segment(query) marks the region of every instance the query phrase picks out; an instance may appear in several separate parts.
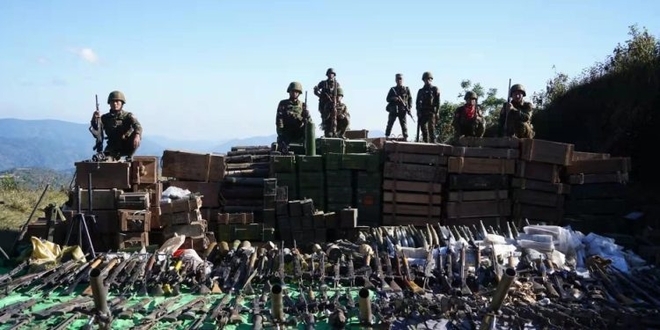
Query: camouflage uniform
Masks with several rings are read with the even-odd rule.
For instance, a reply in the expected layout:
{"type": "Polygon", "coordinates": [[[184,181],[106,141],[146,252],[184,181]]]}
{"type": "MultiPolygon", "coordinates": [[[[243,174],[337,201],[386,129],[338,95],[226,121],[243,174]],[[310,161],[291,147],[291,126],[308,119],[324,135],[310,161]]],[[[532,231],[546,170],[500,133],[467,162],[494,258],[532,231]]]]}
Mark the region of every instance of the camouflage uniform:
{"type": "MultiPolygon", "coordinates": [[[[412,95],[408,86],[398,85],[390,88],[386,98],[388,104],[385,108],[389,114],[385,135],[389,138],[395,120],[398,118],[403,136],[406,141],[408,137],[407,122],[407,115],[412,108],[412,95]]],[[[397,80],[402,79],[402,74],[396,74],[395,79],[397,80]]]]}
{"type": "MultiPolygon", "coordinates": [[[[134,145],[134,138],[138,135],[142,136],[142,127],[137,118],[130,112],[123,110],[123,104],[122,108],[118,111],[111,110],[101,116],[101,121],[103,130],[107,139],[107,144],[103,152],[105,156],[111,157],[117,160],[123,156],[131,157],[137,149],[134,145]]],[[[109,104],[114,101],[118,100],[125,104],[126,102],[125,97],[121,91],[114,91],[109,94],[107,102],[109,104]]],[[[92,118],[91,123],[92,127],[97,130],[96,121],[92,118]]]]}
{"type": "MultiPolygon", "coordinates": [[[[333,68],[329,68],[326,72],[328,79],[321,81],[318,85],[314,87],[314,94],[319,97],[318,109],[322,118],[328,118],[330,115],[328,111],[332,112],[333,108],[336,89],[340,88],[341,86],[334,77],[336,73],[333,68]]],[[[332,120],[327,121],[323,120],[320,127],[324,130],[326,137],[334,136],[337,129],[337,127],[333,127],[334,121],[332,120]]]]}
{"type": "Polygon", "coordinates": [[[435,143],[435,125],[436,119],[439,113],[440,103],[440,94],[438,88],[430,83],[434,76],[429,72],[424,72],[422,79],[425,81],[425,85],[418,92],[416,99],[416,107],[418,119],[418,124],[422,133],[423,141],[429,143],[435,143]]]}
{"type": "MultiPolygon", "coordinates": [[[[337,122],[336,137],[345,138],[345,133],[349,126],[350,122],[350,115],[345,104],[341,102],[341,98],[343,98],[344,94],[342,88],[337,88],[337,122]]],[[[333,102],[326,105],[327,109],[323,112],[326,117],[322,117],[322,126],[326,127],[330,127],[332,119],[331,117],[333,108],[333,102]]],[[[329,137],[330,132],[326,131],[326,137],[329,137]]]]}
{"type": "Polygon", "coordinates": [[[304,102],[298,100],[297,96],[294,97],[292,92],[302,93],[302,85],[298,82],[291,82],[286,90],[291,94],[290,98],[282,100],[278,103],[276,118],[276,127],[278,144],[287,151],[289,143],[300,143],[304,142],[305,134],[305,123],[310,122],[310,118],[304,102]]]}
{"type": "Polygon", "coordinates": [[[476,103],[477,97],[476,92],[468,91],[465,96],[466,103],[455,110],[452,125],[454,129],[456,138],[463,136],[476,137],[482,137],[485,131],[484,119],[481,107],[476,103]],[[469,101],[473,99],[475,100],[475,104],[471,105],[469,101]]]}
{"type": "MultiPolygon", "coordinates": [[[[521,99],[520,101],[512,100],[511,103],[512,107],[508,112],[508,120],[507,117],[507,111],[505,111],[506,104],[501,108],[499,119],[499,135],[502,136],[522,138],[533,138],[535,134],[531,121],[531,117],[533,112],[533,104],[525,101],[521,99]]],[[[526,97],[526,92],[523,86],[519,84],[516,84],[511,87],[510,96],[515,92],[522,92],[522,96],[526,97]]]]}

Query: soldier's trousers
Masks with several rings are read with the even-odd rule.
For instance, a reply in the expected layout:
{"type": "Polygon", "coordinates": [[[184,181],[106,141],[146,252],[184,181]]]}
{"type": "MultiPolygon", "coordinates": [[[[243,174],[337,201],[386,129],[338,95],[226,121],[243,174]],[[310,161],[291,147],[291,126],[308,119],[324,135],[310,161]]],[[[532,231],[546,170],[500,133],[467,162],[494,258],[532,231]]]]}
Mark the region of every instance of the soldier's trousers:
{"type": "Polygon", "coordinates": [[[398,118],[400,124],[403,137],[406,139],[408,138],[407,123],[406,111],[390,111],[388,116],[388,120],[385,134],[387,138],[390,136],[394,122],[398,118]]]}
{"type": "Polygon", "coordinates": [[[466,121],[467,122],[456,123],[454,127],[456,137],[466,136],[471,137],[482,137],[485,132],[485,128],[484,124],[482,120],[475,120],[470,122],[466,121]]]}
{"type": "Polygon", "coordinates": [[[336,133],[337,137],[344,138],[350,123],[349,119],[346,117],[344,118],[338,118],[337,121],[337,129],[336,133]]]}
{"type": "Polygon", "coordinates": [[[338,120],[334,122],[333,114],[331,110],[327,110],[322,111],[321,114],[321,120],[322,118],[321,126],[324,132],[324,136],[327,137],[335,137],[336,134],[338,129],[338,120]]]}
{"type": "Polygon", "coordinates": [[[430,143],[435,143],[435,122],[433,113],[429,112],[421,112],[418,117],[418,125],[420,125],[420,129],[422,136],[423,142],[430,143]]]}
{"type": "Polygon", "coordinates": [[[534,132],[533,125],[529,122],[525,122],[515,121],[508,124],[506,128],[506,136],[514,136],[518,138],[528,138],[532,139],[535,135],[535,130],[534,132]]]}
{"type": "Polygon", "coordinates": [[[104,151],[104,155],[108,157],[112,157],[113,159],[118,160],[123,156],[130,157],[136,152],[137,148],[134,147],[133,142],[136,134],[135,132],[128,137],[129,138],[118,140],[119,141],[108,140],[108,143],[104,151]]]}

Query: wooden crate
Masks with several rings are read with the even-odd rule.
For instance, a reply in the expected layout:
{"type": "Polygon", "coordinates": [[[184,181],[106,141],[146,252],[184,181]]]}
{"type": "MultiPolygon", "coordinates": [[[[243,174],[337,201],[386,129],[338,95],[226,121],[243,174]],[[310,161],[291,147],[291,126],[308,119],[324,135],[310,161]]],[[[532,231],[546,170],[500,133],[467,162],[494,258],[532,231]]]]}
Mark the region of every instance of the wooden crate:
{"type": "Polygon", "coordinates": [[[440,165],[445,166],[447,163],[447,156],[443,155],[431,154],[409,153],[404,152],[388,153],[387,156],[387,160],[394,163],[406,163],[410,164],[431,165],[440,165]]]}
{"type": "Polygon", "coordinates": [[[441,155],[447,155],[451,154],[452,146],[447,144],[427,143],[406,142],[390,141],[386,141],[383,150],[387,153],[409,153],[418,154],[441,155]]]}
{"type": "Polygon", "coordinates": [[[517,177],[553,183],[557,183],[561,182],[561,171],[562,167],[559,165],[538,162],[520,161],[519,160],[517,170],[515,176],[517,177]]]}
{"type": "Polygon", "coordinates": [[[159,182],[151,184],[141,184],[133,185],[132,192],[145,192],[149,193],[149,199],[151,204],[158,205],[162,198],[163,186],[163,182],[159,182]]]}
{"type": "Polygon", "coordinates": [[[149,234],[146,232],[124,232],[120,233],[115,233],[115,249],[125,249],[138,248],[149,245],[149,234]]]}
{"type": "Polygon", "coordinates": [[[458,191],[453,191],[449,192],[448,197],[448,202],[461,202],[480,201],[499,200],[503,200],[508,199],[509,190],[488,190],[466,191],[460,190],[458,191]]]}
{"type": "Polygon", "coordinates": [[[579,199],[601,199],[624,198],[628,192],[627,185],[618,183],[603,183],[599,184],[595,184],[573,185],[571,188],[571,192],[567,197],[572,200],[579,199]]]}
{"type": "Polygon", "coordinates": [[[587,214],[594,215],[622,215],[626,210],[625,200],[621,199],[596,199],[592,200],[588,199],[582,200],[567,200],[565,203],[565,213],[573,215],[587,214]]]}
{"type": "Polygon", "coordinates": [[[513,218],[517,220],[516,224],[520,225],[525,218],[529,219],[531,223],[542,221],[551,224],[558,224],[562,221],[564,214],[563,208],[530,205],[518,203],[514,203],[513,208],[513,218]]]}
{"type": "Polygon", "coordinates": [[[254,222],[254,213],[217,213],[217,222],[224,225],[235,224],[248,224],[254,222]]]}
{"type": "Polygon", "coordinates": [[[573,153],[572,162],[579,161],[597,159],[608,159],[612,156],[608,153],[594,153],[586,152],[574,151],[573,153]]]}
{"type": "Polygon", "coordinates": [[[201,213],[199,210],[193,210],[195,211],[172,213],[161,213],[159,217],[159,221],[161,226],[169,226],[174,225],[189,224],[194,221],[202,220],[201,213]]]}
{"type": "Polygon", "coordinates": [[[151,212],[148,210],[136,210],[118,209],[119,228],[121,231],[140,232],[145,232],[150,231],[151,227],[151,212]]]}
{"type": "Polygon", "coordinates": [[[158,182],[159,178],[159,157],[155,156],[133,156],[131,164],[131,184],[154,184],[158,182]]]}
{"type": "Polygon", "coordinates": [[[536,139],[521,139],[521,153],[520,158],[525,161],[536,162],[567,166],[571,164],[574,149],[574,145],[570,144],[536,139]]]}
{"type": "Polygon", "coordinates": [[[161,213],[166,214],[184,212],[188,212],[200,209],[203,205],[202,198],[197,195],[190,195],[189,197],[180,199],[171,200],[170,202],[160,203],[161,213]]]}
{"type": "Polygon", "coordinates": [[[174,186],[183,189],[187,189],[193,193],[201,195],[202,203],[204,207],[212,208],[216,208],[220,207],[220,200],[219,198],[220,194],[221,184],[217,182],[200,182],[190,181],[170,180],[164,184],[165,189],[170,186],[174,186]]]}
{"type": "Polygon", "coordinates": [[[418,193],[405,192],[389,191],[385,191],[383,194],[383,203],[399,203],[412,204],[435,205],[440,205],[442,202],[442,198],[440,194],[418,193]]]}
{"type": "Polygon", "coordinates": [[[492,137],[486,137],[482,138],[474,137],[461,137],[455,142],[456,146],[465,147],[473,147],[492,148],[515,149],[520,149],[520,140],[516,138],[504,137],[500,138],[492,137]]]}
{"type": "Polygon", "coordinates": [[[208,224],[204,219],[199,221],[194,221],[189,224],[185,225],[178,225],[168,226],[163,228],[162,232],[164,236],[168,238],[173,237],[175,233],[178,235],[184,235],[187,237],[195,237],[204,236],[208,229],[208,224]]]}
{"type": "Polygon", "coordinates": [[[410,204],[392,203],[384,202],[383,205],[382,213],[388,215],[394,214],[395,215],[402,215],[425,216],[433,216],[437,217],[441,215],[441,206],[439,205],[427,204],[429,205],[414,204],[410,204]]]}
{"type": "Polygon", "coordinates": [[[151,204],[150,198],[150,194],[147,192],[124,192],[117,197],[117,208],[137,210],[144,210],[150,208],[151,204]]]}
{"type": "Polygon", "coordinates": [[[403,163],[385,162],[383,174],[384,178],[408,181],[435,182],[440,183],[446,182],[447,168],[437,165],[429,165],[409,164],[403,163]]]}
{"type": "Polygon", "coordinates": [[[205,154],[174,150],[164,150],[162,158],[162,175],[165,177],[175,178],[181,180],[208,182],[219,182],[224,179],[226,170],[225,155],[209,153],[205,154]]]}
{"type": "MultiPolygon", "coordinates": [[[[117,199],[119,195],[123,193],[123,190],[115,189],[92,189],[92,205],[93,210],[109,210],[116,209],[117,199]]],[[[81,189],[80,201],[82,210],[89,210],[89,194],[87,189],[81,189]]],[[[69,196],[72,202],[71,208],[77,209],[78,205],[78,195],[76,191],[69,191],[69,196]]]]}
{"type": "Polygon", "coordinates": [[[568,176],[567,182],[573,185],[593,184],[604,183],[614,183],[627,184],[629,180],[628,173],[624,173],[618,172],[620,173],[598,174],[573,174],[568,176]]]}
{"type": "Polygon", "coordinates": [[[625,173],[630,172],[631,168],[631,161],[629,157],[615,157],[617,158],[583,160],[575,162],[565,168],[565,173],[569,175],[582,173],[589,174],[597,174],[616,173],[620,172],[625,173]]]}
{"type": "Polygon", "coordinates": [[[382,224],[388,226],[404,226],[408,225],[419,226],[424,226],[428,223],[439,223],[441,218],[437,216],[421,216],[399,215],[383,215],[382,224]]]}
{"type": "Polygon", "coordinates": [[[361,129],[363,130],[347,130],[345,133],[345,137],[348,139],[367,139],[368,137],[368,133],[369,131],[365,129],[361,129]]]}
{"type": "Polygon", "coordinates": [[[506,148],[484,147],[474,147],[454,146],[452,151],[451,156],[457,157],[480,158],[510,159],[518,159],[520,155],[520,151],[516,148],[506,148]]]}
{"type": "Polygon", "coordinates": [[[131,163],[121,162],[75,162],[76,170],[75,185],[84,188],[89,188],[89,175],[91,172],[92,178],[92,189],[131,189],[131,163]]]}
{"type": "Polygon", "coordinates": [[[447,202],[446,207],[446,214],[447,218],[461,218],[484,217],[506,217],[511,215],[511,201],[507,199],[506,200],[461,202],[447,202]]]}
{"type": "Polygon", "coordinates": [[[448,173],[469,174],[499,174],[503,175],[508,174],[515,174],[516,160],[510,159],[499,159],[479,158],[457,157],[449,157],[448,162],[448,173]]]}

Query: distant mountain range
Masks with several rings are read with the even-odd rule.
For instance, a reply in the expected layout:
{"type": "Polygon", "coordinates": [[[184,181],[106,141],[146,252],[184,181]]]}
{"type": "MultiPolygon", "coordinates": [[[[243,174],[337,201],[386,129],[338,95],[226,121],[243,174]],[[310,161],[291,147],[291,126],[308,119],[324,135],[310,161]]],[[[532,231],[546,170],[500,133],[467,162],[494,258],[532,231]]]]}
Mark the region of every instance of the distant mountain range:
{"type": "MultiPolygon", "coordinates": [[[[57,120],[38,120],[0,119],[0,171],[18,168],[44,168],[59,171],[69,171],[73,169],[76,162],[88,159],[95,153],[92,149],[94,142],[92,135],[88,131],[88,125],[57,120]]],[[[208,152],[225,153],[235,146],[269,145],[276,140],[276,134],[221,141],[191,140],[180,140],[168,137],[156,136],[144,136],[142,144],[135,155],[154,155],[161,156],[164,150],[184,150],[194,152],[208,152]]],[[[383,131],[370,131],[370,136],[384,136],[383,131]]]]}

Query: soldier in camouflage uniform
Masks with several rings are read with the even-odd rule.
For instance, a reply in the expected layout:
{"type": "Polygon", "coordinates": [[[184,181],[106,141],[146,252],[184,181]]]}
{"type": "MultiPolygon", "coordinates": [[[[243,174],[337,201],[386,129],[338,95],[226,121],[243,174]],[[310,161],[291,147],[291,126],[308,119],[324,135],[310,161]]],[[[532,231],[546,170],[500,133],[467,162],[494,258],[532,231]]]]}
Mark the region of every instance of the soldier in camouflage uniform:
{"type": "Polygon", "coordinates": [[[516,84],[511,87],[509,96],[511,99],[510,103],[507,103],[502,107],[499,118],[499,135],[501,136],[523,138],[533,138],[535,134],[531,122],[531,118],[533,110],[533,104],[529,102],[523,101],[526,94],[525,88],[520,84],[516,84]]]}
{"type": "Polygon", "coordinates": [[[345,138],[345,134],[350,124],[350,115],[347,109],[347,107],[342,101],[344,95],[342,87],[337,88],[337,128],[336,137],[345,138]]]}
{"type": "Polygon", "coordinates": [[[289,98],[280,101],[277,108],[276,121],[276,125],[278,149],[284,153],[288,153],[288,147],[290,143],[300,143],[304,142],[305,134],[305,124],[311,121],[306,104],[298,99],[302,92],[302,85],[298,82],[291,82],[286,90],[289,94],[289,98]]]}
{"type": "Polygon", "coordinates": [[[418,91],[416,99],[416,107],[418,120],[418,124],[422,133],[423,142],[431,143],[435,143],[435,127],[436,119],[439,114],[440,102],[440,94],[438,88],[431,84],[433,77],[430,72],[424,72],[422,78],[424,82],[424,86],[418,91]]]}
{"type": "Polygon", "coordinates": [[[334,108],[336,92],[340,85],[336,80],[336,71],[332,68],[328,68],[326,72],[327,79],[320,82],[318,85],[314,87],[314,93],[319,99],[318,108],[322,118],[327,118],[327,120],[324,119],[321,124],[321,127],[324,131],[324,135],[327,137],[334,137],[336,134],[337,127],[335,126],[336,120],[330,116],[334,108]]]}
{"type": "Polygon", "coordinates": [[[458,138],[462,136],[475,137],[482,137],[485,131],[484,120],[481,107],[477,103],[478,98],[476,93],[472,91],[468,91],[465,95],[464,100],[465,98],[466,103],[455,110],[454,117],[452,124],[455,132],[455,138],[458,138]]]}
{"type": "Polygon", "coordinates": [[[385,135],[389,138],[395,120],[398,118],[403,136],[406,141],[408,139],[407,120],[406,114],[409,114],[412,108],[412,95],[408,86],[403,86],[403,79],[402,74],[398,73],[395,76],[396,86],[390,88],[386,98],[388,104],[385,108],[389,114],[385,135]]]}
{"type": "Polygon", "coordinates": [[[94,130],[98,130],[97,119],[100,115],[103,130],[107,139],[107,144],[103,152],[108,160],[119,160],[123,155],[130,159],[141,144],[142,127],[137,118],[130,112],[125,111],[123,107],[126,102],[124,94],[119,91],[112,91],[109,95],[107,101],[110,107],[109,111],[101,116],[99,111],[95,111],[91,121],[91,125],[94,130]]]}

